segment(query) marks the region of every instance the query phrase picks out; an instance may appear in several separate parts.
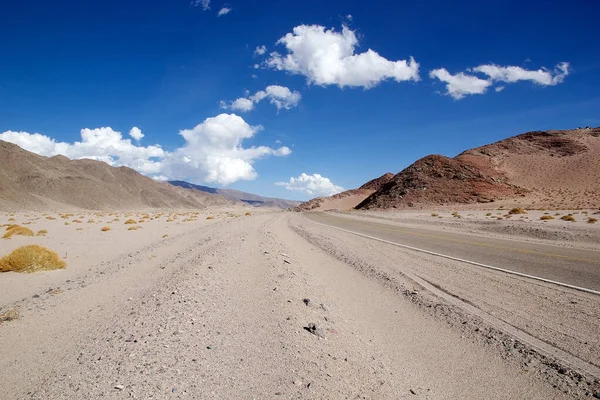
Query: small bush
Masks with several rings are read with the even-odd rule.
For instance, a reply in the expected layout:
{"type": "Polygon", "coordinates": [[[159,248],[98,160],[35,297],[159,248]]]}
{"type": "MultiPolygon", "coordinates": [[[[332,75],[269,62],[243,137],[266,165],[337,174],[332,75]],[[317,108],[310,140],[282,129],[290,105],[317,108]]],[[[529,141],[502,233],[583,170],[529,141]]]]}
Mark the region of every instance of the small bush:
{"type": "Polygon", "coordinates": [[[106,226],[105,226],[101,228],[102,233],[103,232],[110,231],[111,229],[110,227],[106,226]]]}
{"type": "Polygon", "coordinates": [[[34,232],[30,229],[25,227],[19,226],[14,226],[11,228],[9,228],[3,236],[4,239],[8,239],[15,235],[26,236],[34,236],[34,232]]]}
{"type": "Polygon", "coordinates": [[[0,322],[6,322],[18,319],[19,317],[19,313],[17,309],[10,309],[5,312],[0,314],[0,322]]]}
{"type": "Polygon", "coordinates": [[[517,207],[512,209],[508,212],[508,213],[512,215],[517,214],[527,214],[527,213],[523,208],[517,207]]]}
{"type": "Polygon", "coordinates": [[[597,222],[599,220],[595,219],[597,218],[589,217],[587,221],[588,223],[592,224],[597,222]]]}
{"type": "Polygon", "coordinates": [[[58,254],[47,248],[37,245],[29,245],[18,248],[8,255],[0,259],[0,272],[6,272],[10,271],[19,272],[31,272],[52,270],[59,269],[65,269],[66,263],[62,260],[58,254]]]}
{"type": "Polygon", "coordinates": [[[215,218],[212,216],[207,216],[206,218],[207,220],[211,220],[215,218]]]}
{"type": "Polygon", "coordinates": [[[432,213],[431,216],[433,217],[437,217],[440,216],[436,213],[432,213]]]}
{"type": "Polygon", "coordinates": [[[49,220],[55,220],[57,219],[51,216],[47,216],[46,219],[49,220]]]}
{"type": "Polygon", "coordinates": [[[130,218],[131,219],[127,219],[125,222],[125,224],[136,224],[137,222],[135,220],[130,218]]]}
{"type": "Polygon", "coordinates": [[[14,218],[10,218],[9,217],[8,222],[13,222],[17,220],[14,218]]]}
{"type": "Polygon", "coordinates": [[[166,234],[165,234],[161,237],[164,238],[166,238],[170,235],[166,234]]]}
{"type": "Polygon", "coordinates": [[[491,213],[487,212],[489,213],[484,214],[489,217],[490,216],[493,214],[491,213]]]}
{"type": "Polygon", "coordinates": [[[554,218],[553,216],[549,215],[544,215],[540,217],[540,220],[553,220],[554,218]]]}
{"type": "Polygon", "coordinates": [[[135,226],[129,227],[128,229],[129,231],[141,229],[141,226],[137,225],[135,226]]]}
{"type": "Polygon", "coordinates": [[[37,232],[36,236],[45,236],[48,232],[47,230],[43,229],[37,232]]]}
{"type": "Polygon", "coordinates": [[[572,222],[575,222],[576,221],[574,217],[570,214],[568,215],[563,216],[562,215],[561,220],[572,222]]]}
{"type": "Polygon", "coordinates": [[[251,216],[251,212],[247,212],[246,211],[245,216],[251,216]]]}
{"type": "Polygon", "coordinates": [[[76,219],[71,222],[73,223],[82,223],[82,221],[77,219],[76,219]]]}

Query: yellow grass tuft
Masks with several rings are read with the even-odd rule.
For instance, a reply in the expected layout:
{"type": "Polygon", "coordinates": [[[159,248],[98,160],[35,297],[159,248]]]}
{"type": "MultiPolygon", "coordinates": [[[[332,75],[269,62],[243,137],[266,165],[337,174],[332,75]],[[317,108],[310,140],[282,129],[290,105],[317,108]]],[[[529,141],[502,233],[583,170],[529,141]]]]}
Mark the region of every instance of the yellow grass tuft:
{"type": "Polygon", "coordinates": [[[206,218],[207,220],[211,220],[215,218],[212,216],[207,216],[206,218]]]}
{"type": "Polygon", "coordinates": [[[36,236],[45,236],[48,232],[47,230],[43,229],[37,232],[36,236]]]}
{"type": "Polygon", "coordinates": [[[170,235],[166,234],[165,234],[161,237],[164,238],[166,238],[170,235]]]}
{"type": "Polygon", "coordinates": [[[134,226],[128,228],[129,231],[141,229],[142,227],[138,225],[134,226]]]}
{"type": "Polygon", "coordinates": [[[251,216],[251,213],[250,212],[246,212],[245,215],[246,216],[251,216]]]}
{"type": "Polygon", "coordinates": [[[17,220],[14,218],[10,218],[9,217],[8,222],[13,222],[17,220]]]}
{"type": "Polygon", "coordinates": [[[440,215],[436,213],[431,213],[431,216],[433,217],[437,217],[440,215]]]}
{"type": "Polygon", "coordinates": [[[49,220],[55,220],[57,219],[51,216],[47,216],[46,219],[49,220]]]}
{"type": "Polygon", "coordinates": [[[598,219],[591,217],[589,217],[587,221],[588,223],[592,224],[597,222],[598,220],[598,219]]]}
{"type": "Polygon", "coordinates": [[[8,255],[0,259],[0,272],[6,272],[10,271],[19,272],[31,272],[52,270],[59,269],[63,269],[67,266],[58,254],[47,248],[37,245],[29,245],[18,248],[8,255]]]}
{"type": "Polygon", "coordinates": [[[13,226],[8,228],[6,232],[3,236],[4,239],[8,239],[15,235],[26,236],[34,236],[34,232],[31,229],[16,225],[18,226],[13,226]]]}
{"type": "Polygon", "coordinates": [[[18,319],[19,317],[19,313],[17,309],[10,309],[5,312],[0,314],[0,323],[2,322],[6,322],[18,319]]]}
{"type": "Polygon", "coordinates": [[[106,226],[105,226],[101,228],[102,233],[103,232],[110,231],[111,229],[110,227],[106,226]]]}
{"type": "Polygon", "coordinates": [[[553,216],[549,215],[544,215],[540,217],[540,220],[553,220],[554,218],[553,216]]]}
{"type": "Polygon", "coordinates": [[[570,214],[568,215],[563,216],[562,215],[561,220],[572,222],[575,222],[576,221],[574,217],[570,214]]]}
{"type": "Polygon", "coordinates": [[[512,209],[507,213],[512,215],[517,214],[527,214],[526,210],[522,208],[518,207],[512,209]]]}
{"type": "Polygon", "coordinates": [[[133,219],[129,218],[131,219],[127,219],[124,224],[136,224],[137,222],[133,219]]]}

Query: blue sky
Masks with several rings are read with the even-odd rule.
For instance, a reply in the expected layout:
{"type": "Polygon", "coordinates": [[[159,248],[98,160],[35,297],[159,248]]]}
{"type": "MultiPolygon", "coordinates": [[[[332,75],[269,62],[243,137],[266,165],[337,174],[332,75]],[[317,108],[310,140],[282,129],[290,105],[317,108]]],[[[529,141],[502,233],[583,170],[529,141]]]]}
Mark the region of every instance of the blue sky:
{"type": "Polygon", "coordinates": [[[200,184],[230,187],[270,196],[303,199],[355,187],[386,172],[398,172],[417,159],[431,153],[454,156],[463,150],[531,130],[561,129],[600,124],[600,48],[596,26],[600,3],[586,1],[502,2],[413,2],[404,5],[399,2],[309,1],[210,1],[207,8],[202,1],[36,1],[4,3],[0,47],[0,137],[43,155],[63,153],[72,158],[93,157],[117,165],[126,164],[157,178],[183,179],[200,184]],[[138,141],[128,133],[134,126],[145,135],[138,141]],[[245,99],[246,110],[231,105],[236,99],[245,99]],[[410,56],[419,64],[411,67],[410,56]]]}

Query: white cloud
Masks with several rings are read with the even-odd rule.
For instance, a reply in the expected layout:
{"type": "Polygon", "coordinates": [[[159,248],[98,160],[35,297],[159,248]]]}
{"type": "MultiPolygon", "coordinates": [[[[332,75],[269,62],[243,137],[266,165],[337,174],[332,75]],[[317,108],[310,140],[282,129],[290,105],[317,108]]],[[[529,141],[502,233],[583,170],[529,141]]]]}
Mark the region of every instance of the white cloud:
{"type": "Polygon", "coordinates": [[[264,146],[244,148],[242,144],[243,140],[251,138],[263,128],[259,126],[250,126],[240,117],[234,114],[222,114],[208,119],[191,129],[181,130],[180,135],[185,139],[185,144],[172,152],[165,151],[159,146],[137,146],[109,127],[81,130],[81,140],[73,143],[58,142],[47,136],[36,133],[18,132],[8,131],[0,134],[0,140],[14,143],[27,150],[46,156],[52,156],[61,154],[73,159],[88,158],[104,161],[113,166],[127,166],[135,169],[158,180],[187,179],[198,182],[207,182],[225,185],[241,180],[255,179],[257,175],[253,167],[254,162],[265,156],[286,156],[292,153],[288,147],[271,148],[264,146]]]}
{"type": "Polygon", "coordinates": [[[419,81],[419,65],[412,57],[408,60],[389,61],[371,49],[359,54],[355,54],[355,49],[358,44],[358,40],[354,32],[344,25],[341,33],[333,29],[327,30],[323,26],[315,25],[301,25],[294,28],[292,33],[287,34],[276,43],[285,46],[288,54],[282,55],[273,51],[263,65],[267,67],[305,76],[309,83],[323,86],[328,85],[359,87],[369,89],[388,79],[392,79],[398,82],[414,80],[419,81]]]}
{"type": "Polygon", "coordinates": [[[314,174],[310,175],[303,173],[297,177],[291,177],[288,182],[275,182],[276,185],[285,187],[287,190],[303,192],[310,195],[323,196],[330,196],[341,192],[345,190],[343,187],[333,184],[330,179],[320,175],[321,174],[314,174]]]}
{"type": "Polygon", "coordinates": [[[219,11],[217,15],[219,17],[227,14],[232,11],[232,9],[228,7],[222,7],[219,11]]]}
{"type": "Polygon", "coordinates": [[[162,182],[168,181],[170,179],[164,175],[154,175],[156,176],[151,176],[152,179],[162,182]]]}
{"type": "Polygon", "coordinates": [[[521,67],[515,66],[510,66],[504,67],[492,64],[488,65],[483,65],[473,68],[472,71],[482,73],[488,76],[491,80],[512,83],[519,81],[531,81],[537,84],[545,86],[553,86],[563,82],[565,77],[569,74],[569,63],[563,62],[555,66],[554,70],[550,71],[545,68],[534,70],[527,70],[521,67]]]}
{"type": "Polygon", "coordinates": [[[254,52],[255,55],[264,55],[266,52],[266,46],[262,45],[263,46],[257,46],[254,52]]]}
{"type": "Polygon", "coordinates": [[[129,134],[131,137],[137,141],[139,141],[145,136],[139,128],[135,127],[134,127],[130,130],[129,134]]]}
{"type": "MultiPolygon", "coordinates": [[[[530,81],[536,84],[544,86],[553,86],[563,82],[570,71],[569,63],[563,62],[556,65],[553,71],[543,68],[536,70],[527,70],[521,67],[515,66],[499,66],[494,64],[482,65],[467,70],[468,74],[461,72],[454,75],[450,74],[445,68],[441,68],[430,71],[429,75],[432,79],[436,78],[446,83],[446,94],[458,100],[467,95],[485,93],[490,86],[497,82],[512,83],[520,81],[530,81]],[[486,75],[486,78],[480,78],[474,74],[479,74],[486,75]]],[[[506,87],[501,85],[495,87],[495,92],[501,92],[506,87]]]]}
{"type": "Polygon", "coordinates": [[[429,75],[432,79],[436,78],[446,83],[446,94],[457,100],[462,98],[466,95],[473,94],[483,94],[492,83],[491,81],[479,78],[475,76],[467,75],[463,73],[458,73],[454,75],[450,74],[445,68],[441,68],[430,71],[429,75]]]}
{"type": "Polygon", "coordinates": [[[205,11],[210,9],[210,0],[192,0],[190,4],[193,7],[200,7],[205,11]]]}
{"type": "Polygon", "coordinates": [[[235,110],[243,112],[251,111],[254,107],[254,105],[265,99],[268,99],[270,103],[276,106],[278,110],[282,109],[286,109],[288,110],[298,105],[302,96],[298,91],[292,91],[288,88],[284,86],[275,85],[271,85],[262,90],[257,92],[253,95],[246,98],[239,98],[234,101],[229,103],[224,101],[220,101],[221,108],[235,110]]]}

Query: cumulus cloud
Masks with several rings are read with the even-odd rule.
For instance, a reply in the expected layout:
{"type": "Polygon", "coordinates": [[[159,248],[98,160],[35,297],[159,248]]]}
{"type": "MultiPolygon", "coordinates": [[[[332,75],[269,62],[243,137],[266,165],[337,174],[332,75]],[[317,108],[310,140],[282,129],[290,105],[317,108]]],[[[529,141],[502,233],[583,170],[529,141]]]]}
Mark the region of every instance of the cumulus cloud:
{"type": "Polygon", "coordinates": [[[134,127],[130,130],[129,134],[131,137],[137,141],[139,141],[145,136],[142,132],[138,127],[134,127]]]}
{"type": "Polygon", "coordinates": [[[262,45],[263,46],[257,46],[254,52],[255,55],[264,55],[266,52],[266,46],[262,45]]]}
{"type": "Polygon", "coordinates": [[[250,126],[240,117],[234,114],[221,114],[206,120],[193,128],[179,131],[185,142],[183,146],[171,152],[167,152],[157,145],[149,146],[137,146],[110,127],[81,130],[81,140],[73,143],[59,142],[47,136],[37,133],[18,132],[8,131],[0,134],[0,140],[14,143],[27,150],[46,156],[52,156],[61,154],[73,159],[89,158],[106,162],[113,166],[127,166],[135,169],[158,180],[188,180],[226,185],[239,180],[248,180],[255,179],[257,174],[253,167],[254,162],[266,156],[288,156],[292,151],[287,147],[274,148],[263,146],[243,148],[243,140],[251,138],[263,128],[259,126],[250,126]]]}
{"type": "Polygon", "coordinates": [[[491,80],[512,83],[520,81],[531,81],[537,84],[545,86],[553,86],[563,82],[565,78],[569,73],[569,63],[563,62],[555,66],[553,71],[543,68],[536,70],[527,70],[521,67],[515,66],[510,66],[504,67],[492,64],[488,65],[483,65],[473,68],[472,71],[482,73],[488,76],[491,80]]]}
{"type": "Polygon", "coordinates": [[[469,94],[483,94],[492,83],[491,81],[462,73],[458,73],[454,75],[450,74],[446,69],[441,68],[430,71],[429,76],[433,79],[437,78],[441,81],[446,83],[446,94],[458,100],[469,94]]]}
{"type": "MultiPolygon", "coordinates": [[[[563,82],[566,76],[569,75],[570,69],[569,63],[563,62],[556,65],[553,71],[543,68],[536,70],[529,70],[516,66],[500,66],[493,64],[481,65],[475,68],[467,69],[467,73],[461,72],[454,75],[450,74],[445,68],[441,68],[430,71],[429,76],[433,79],[437,78],[446,84],[446,94],[458,100],[468,95],[485,93],[489,87],[498,82],[507,83],[514,83],[520,81],[529,81],[542,86],[554,86],[563,82]],[[475,74],[486,75],[483,79],[475,74]]],[[[506,86],[499,85],[495,87],[495,92],[501,92],[506,86]]]]}
{"type": "Polygon", "coordinates": [[[275,85],[271,85],[262,90],[257,92],[253,95],[246,98],[239,98],[231,102],[220,101],[221,108],[244,112],[250,111],[254,109],[254,105],[265,99],[268,99],[270,103],[276,106],[278,110],[284,109],[288,110],[298,105],[301,99],[301,94],[297,91],[293,91],[284,86],[275,85]]]}
{"type": "Polygon", "coordinates": [[[232,9],[228,7],[222,7],[219,11],[217,15],[219,17],[227,14],[232,11],[232,9]]]}
{"type": "Polygon", "coordinates": [[[334,184],[330,179],[318,174],[309,175],[303,172],[299,177],[291,177],[288,182],[275,182],[276,185],[285,187],[287,190],[303,192],[309,195],[324,196],[330,196],[346,190],[342,187],[334,184]]]}
{"type": "Polygon", "coordinates": [[[419,65],[412,57],[408,60],[391,61],[379,55],[376,51],[369,49],[364,53],[355,54],[355,50],[358,45],[356,33],[345,25],[340,32],[317,25],[301,25],[294,28],[292,33],[287,34],[276,43],[285,47],[287,54],[283,55],[277,52],[272,52],[264,63],[265,67],[305,76],[309,83],[323,86],[330,85],[357,87],[368,89],[373,87],[385,80],[392,79],[398,82],[419,80],[419,65]]]}
{"type": "Polygon", "coordinates": [[[192,0],[190,4],[193,7],[200,7],[205,11],[210,9],[210,0],[192,0]]]}

